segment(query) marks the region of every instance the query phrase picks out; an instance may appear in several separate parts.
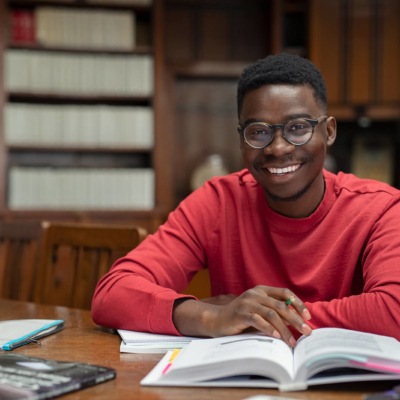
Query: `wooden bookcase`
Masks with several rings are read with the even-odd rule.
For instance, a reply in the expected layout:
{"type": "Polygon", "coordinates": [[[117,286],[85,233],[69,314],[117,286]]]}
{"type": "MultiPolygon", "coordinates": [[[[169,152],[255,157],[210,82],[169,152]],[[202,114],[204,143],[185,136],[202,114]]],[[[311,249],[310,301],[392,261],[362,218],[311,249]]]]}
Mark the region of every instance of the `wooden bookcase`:
{"type": "Polygon", "coordinates": [[[374,120],[400,120],[400,26],[398,22],[398,16],[400,12],[400,2],[396,0],[353,0],[344,2],[325,0],[311,0],[310,5],[310,58],[319,66],[326,80],[331,109],[340,119],[349,121],[364,117],[370,118],[374,120]]]}
{"type": "MultiPolygon", "coordinates": [[[[10,53],[20,55],[27,54],[27,64],[31,63],[30,58],[39,57],[42,69],[52,62],[61,70],[62,62],[80,62],[80,66],[94,65],[93,74],[99,73],[93,81],[100,89],[69,91],[70,81],[67,90],[39,90],[10,89],[2,77],[0,85],[0,149],[2,158],[0,188],[0,215],[5,219],[44,219],[91,220],[139,224],[152,232],[163,221],[170,206],[169,168],[164,160],[166,152],[158,150],[168,148],[168,138],[165,133],[159,134],[159,130],[164,128],[164,120],[157,114],[165,101],[163,93],[163,45],[156,30],[162,26],[162,1],[151,1],[143,5],[141,1],[91,0],[9,0],[1,4],[0,74],[4,78],[10,53]],[[6,121],[6,110],[18,108],[15,104],[36,110],[31,117],[34,123],[44,105],[42,120],[50,112],[66,115],[70,108],[74,113],[70,125],[75,122],[74,116],[78,115],[82,123],[77,129],[51,141],[32,142],[27,132],[27,139],[14,143],[7,140],[6,121]],[[123,48],[108,44],[112,29],[102,34],[106,45],[75,45],[70,18],[64,21],[65,14],[76,12],[80,18],[101,18],[119,15],[133,19],[134,44],[123,48]],[[67,205],[44,207],[40,205],[14,207],[10,206],[13,191],[11,177],[14,170],[21,171],[42,171],[59,174],[49,180],[56,186],[60,181],[60,188],[51,189],[51,197],[59,196],[67,205]],[[55,12],[67,33],[56,40],[64,40],[69,34],[71,43],[58,43],[38,41],[16,42],[12,40],[12,13],[23,12],[33,15],[39,10],[55,12]],[[87,178],[88,184],[75,184],[76,191],[85,193],[85,187],[94,182],[93,173],[99,183],[92,191],[91,198],[80,207],[70,207],[65,199],[70,193],[61,194],[56,193],[64,187],[60,177],[68,173],[67,183],[79,175],[89,175],[79,179],[83,182],[87,178]],[[128,203],[112,205],[113,201],[121,202],[127,193],[123,185],[113,182],[119,179],[122,169],[132,183],[131,194],[133,199],[139,198],[138,205],[128,203]],[[111,121],[110,129],[103,138],[111,142],[100,143],[97,138],[101,125],[98,119],[111,121]],[[133,111],[137,112],[139,120],[139,112],[145,115],[146,125],[131,128],[133,111]],[[136,78],[134,70],[126,71],[133,63],[144,65],[136,78]],[[154,135],[144,145],[131,139],[136,135],[136,140],[142,140],[145,135],[154,135]],[[126,142],[118,142],[119,129],[124,128],[126,142]],[[110,196],[110,207],[101,203],[101,196],[110,196]],[[86,129],[96,135],[82,142],[86,129]],[[149,72],[149,85],[144,85],[144,73],[149,72]],[[108,65],[113,62],[119,69],[111,71],[108,65]],[[68,135],[73,134],[76,142],[68,143],[68,135]],[[118,81],[119,70],[127,81],[118,81]],[[121,93],[113,89],[117,83],[121,88],[121,93]],[[111,80],[106,86],[103,77],[111,80]],[[146,189],[152,198],[143,195],[146,189]],[[136,185],[130,174],[138,179],[136,185]],[[124,117],[127,121],[124,126],[121,121],[124,117]],[[104,91],[103,86],[109,88],[110,92],[104,91]],[[140,183],[146,178],[145,187],[140,183]],[[154,181],[150,180],[153,172],[154,181]]],[[[40,175],[35,186],[34,179],[24,181],[22,186],[28,188],[18,194],[23,203],[44,180],[40,175]]],[[[41,79],[36,69],[33,74],[35,83],[41,79]]],[[[80,37],[88,36],[90,40],[99,40],[83,31],[80,37]]],[[[91,72],[82,81],[91,83],[91,72]]],[[[81,67],[75,78],[85,75],[81,67]]],[[[51,129],[46,129],[50,135],[56,135],[51,129]]],[[[75,29],[83,28],[77,23],[75,29]]],[[[38,192],[50,189],[45,187],[38,192]]],[[[35,25],[36,35],[39,29],[35,25]]]]}

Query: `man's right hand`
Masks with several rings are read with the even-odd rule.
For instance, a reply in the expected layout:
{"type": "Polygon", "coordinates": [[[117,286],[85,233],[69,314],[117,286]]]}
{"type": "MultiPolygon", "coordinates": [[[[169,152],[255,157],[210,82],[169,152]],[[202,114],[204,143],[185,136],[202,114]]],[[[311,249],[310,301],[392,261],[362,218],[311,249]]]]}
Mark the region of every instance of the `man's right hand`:
{"type": "Polygon", "coordinates": [[[173,313],[173,320],[176,327],[181,334],[187,336],[196,336],[215,337],[239,334],[249,330],[254,330],[262,332],[267,335],[284,340],[289,346],[294,347],[296,343],[289,326],[296,330],[301,334],[309,335],[312,331],[307,322],[311,317],[303,302],[291,291],[286,288],[278,288],[260,285],[246,291],[237,297],[230,295],[216,297],[202,300],[186,299],[177,301],[173,313]]]}

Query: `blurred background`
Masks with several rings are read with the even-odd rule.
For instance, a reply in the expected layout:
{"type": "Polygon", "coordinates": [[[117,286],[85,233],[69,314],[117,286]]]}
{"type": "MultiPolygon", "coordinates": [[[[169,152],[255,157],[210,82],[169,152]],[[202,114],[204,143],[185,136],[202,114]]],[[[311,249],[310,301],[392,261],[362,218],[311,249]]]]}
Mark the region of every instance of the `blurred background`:
{"type": "Polygon", "coordinates": [[[154,231],[167,215],[201,180],[204,175],[204,163],[213,159],[218,173],[232,172],[242,168],[237,130],[236,91],[237,79],[245,66],[267,55],[284,51],[309,58],[320,68],[327,82],[328,96],[328,113],[338,119],[338,137],[327,161],[327,168],[384,181],[400,188],[400,0],[32,0],[4,0],[0,6],[0,150],[0,218],[5,219],[53,219],[133,223],[154,231]]]}

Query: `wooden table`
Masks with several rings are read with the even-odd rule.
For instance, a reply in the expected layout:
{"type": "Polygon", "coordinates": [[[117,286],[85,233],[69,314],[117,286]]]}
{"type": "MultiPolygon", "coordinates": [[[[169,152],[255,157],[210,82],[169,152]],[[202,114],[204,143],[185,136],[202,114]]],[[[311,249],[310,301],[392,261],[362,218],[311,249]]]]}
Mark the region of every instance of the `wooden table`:
{"type": "Polygon", "coordinates": [[[69,399],[96,399],[169,400],[240,400],[260,394],[269,394],[294,399],[325,400],[361,400],[363,393],[387,390],[392,386],[394,382],[368,383],[345,385],[322,386],[299,392],[280,393],[276,390],[259,389],[195,388],[161,388],[141,387],[139,382],[162,357],[157,354],[128,354],[119,352],[120,338],[115,332],[96,326],[92,321],[89,311],[50,306],[0,299],[0,320],[32,318],[64,319],[65,327],[62,331],[41,340],[41,346],[35,344],[24,346],[12,352],[58,360],[87,362],[112,367],[117,370],[117,379],[64,396],[69,399]]]}

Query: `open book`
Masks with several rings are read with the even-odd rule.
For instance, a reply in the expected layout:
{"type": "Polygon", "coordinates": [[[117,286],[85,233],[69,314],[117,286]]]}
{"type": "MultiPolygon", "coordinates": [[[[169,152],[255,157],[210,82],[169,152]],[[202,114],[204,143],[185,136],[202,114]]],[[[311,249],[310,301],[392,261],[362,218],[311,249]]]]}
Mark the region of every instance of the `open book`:
{"type": "Polygon", "coordinates": [[[400,380],[400,343],[395,338],[336,328],[322,328],[314,330],[310,336],[300,338],[294,350],[285,344],[282,340],[264,336],[260,334],[249,334],[193,341],[181,350],[167,353],[157,365],[140,383],[145,386],[209,386],[278,388],[282,390],[304,390],[310,385],[346,382],[380,380],[400,380]]]}

